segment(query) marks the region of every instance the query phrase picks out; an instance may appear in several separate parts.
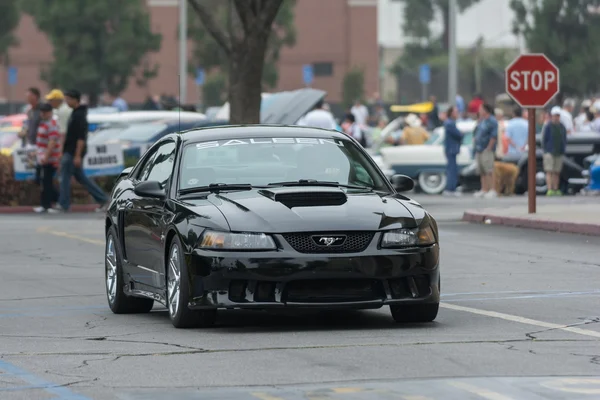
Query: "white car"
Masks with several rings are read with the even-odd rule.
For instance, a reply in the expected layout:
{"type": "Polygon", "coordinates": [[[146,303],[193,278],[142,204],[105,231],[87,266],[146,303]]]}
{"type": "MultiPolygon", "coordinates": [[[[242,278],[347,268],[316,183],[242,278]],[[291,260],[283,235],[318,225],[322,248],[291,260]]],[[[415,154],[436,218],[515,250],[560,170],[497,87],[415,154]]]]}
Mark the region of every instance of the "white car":
{"type": "MultiPolygon", "coordinates": [[[[445,130],[442,126],[434,130],[429,140],[423,145],[409,145],[386,147],[381,147],[378,152],[380,156],[380,166],[385,170],[393,170],[395,174],[401,174],[409,176],[417,182],[420,189],[426,194],[440,194],[444,191],[446,184],[446,177],[445,170],[447,163],[444,151],[444,145],[445,130]]],[[[457,159],[459,170],[465,167],[473,162],[472,151],[473,132],[476,125],[475,121],[466,120],[457,122],[457,127],[464,135],[463,143],[457,159]]],[[[387,126],[382,134],[383,139],[397,130],[397,128],[388,130],[387,126]]]]}

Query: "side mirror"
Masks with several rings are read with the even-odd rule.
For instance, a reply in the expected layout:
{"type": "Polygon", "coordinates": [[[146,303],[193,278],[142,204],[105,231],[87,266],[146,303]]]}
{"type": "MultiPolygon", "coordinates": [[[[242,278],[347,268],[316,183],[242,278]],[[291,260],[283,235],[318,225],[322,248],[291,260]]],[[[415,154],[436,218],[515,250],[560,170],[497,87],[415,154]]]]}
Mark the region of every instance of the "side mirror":
{"type": "Polygon", "coordinates": [[[166,192],[163,188],[159,181],[145,181],[135,185],[134,192],[137,196],[150,198],[163,199],[166,197],[166,192]]]}
{"type": "Polygon", "coordinates": [[[396,191],[401,192],[406,192],[412,190],[414,187],[414,182],[409,176],[397,174],[392,176],[391,181],[392,184],[396,191]]]}

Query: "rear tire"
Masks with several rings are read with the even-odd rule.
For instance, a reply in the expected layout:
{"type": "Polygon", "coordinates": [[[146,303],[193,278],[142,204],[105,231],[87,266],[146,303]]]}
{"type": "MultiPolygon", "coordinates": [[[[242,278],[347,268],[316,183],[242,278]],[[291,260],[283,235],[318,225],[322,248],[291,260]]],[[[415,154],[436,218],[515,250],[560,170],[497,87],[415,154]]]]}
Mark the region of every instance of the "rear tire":
{"type": "Polygon", "coordinates": [[[107,234],[105,249],[105,284],[107,295],[108,304],[112,312],[116,314],[147,313],[153,308],[154,300],[145,298],[140,298],[126,295],[124,291],[125,286],[123,268],[123,259],[119,239],[118,241],[115,227],[111,226],[107,234]]]}
{"type": "Polygon", "coordinates": [[[190,288],[187,264],[183,255],[181,242],[176,235],[171,243],[169,253],[165,261],[165,265],[167,288],[167,306],[170,318],[172,323],[175,328],[183,328],[206,327],[214,325],[217,313],[215,309],[207,310],[189,310],[188,305],[190,298],[190,288]]]}
{"type": "Polygon", "coordinates": [[[447,178],[445,172],[421,172],[418,177],[418,182],[420,190],[427,194],[432,195],[438,195],[442,193],[446,188],[447,178]]]}
{"type": "Polygon", "coordinates": [[[432,303],[430,304],[422,304],[400,305],[391,305],[390,308],[392,316],[397,323],[414,323],[431,322],[435,320],[437,316],[439,308],[439,303],[432,303]]]}

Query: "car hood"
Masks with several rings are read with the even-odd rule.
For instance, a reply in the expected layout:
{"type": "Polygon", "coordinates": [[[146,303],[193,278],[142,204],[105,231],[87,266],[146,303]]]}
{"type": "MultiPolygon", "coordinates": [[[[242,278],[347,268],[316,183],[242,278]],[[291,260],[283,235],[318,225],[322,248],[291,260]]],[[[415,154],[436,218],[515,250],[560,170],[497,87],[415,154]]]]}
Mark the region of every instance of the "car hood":
{"type": "MultiPolygon", "coordinates": [[[[210,194],[204,199],[186,201],[193,212],[202,213],[207,200],[220,210],[227,221],[231,230],[239,232],[259,232],[272,233],[330,231],[372,231],[386,229],[413,228],[419,225],[425,214],[424,210],[418,204],[396,194],[385,196],[370,192],[354,192],[346,193],[346,201],[339,205],[320,205],[316,204],[295,206],[289,206],[260,192],[262,190],[253,190],[210,194]]],[[[302,187],[295,191],[301,195],[311,189],[302,187]]],[[[294,189],[282,188],[282,192],[294,195],[294,189]]],[[[277,193],[277,189],[268,191],[277,193]]]]}
{"type": "Polygon", "coordinates": [[[267,100],[272,104],[261,112],[260,120],[262,124],[270,124],[293,125],[297,123],[304,115],[314,108],[315,105],[327,95],[325,91],[309,88],[304,88],[293,91],[276,93],[267,100]]]}

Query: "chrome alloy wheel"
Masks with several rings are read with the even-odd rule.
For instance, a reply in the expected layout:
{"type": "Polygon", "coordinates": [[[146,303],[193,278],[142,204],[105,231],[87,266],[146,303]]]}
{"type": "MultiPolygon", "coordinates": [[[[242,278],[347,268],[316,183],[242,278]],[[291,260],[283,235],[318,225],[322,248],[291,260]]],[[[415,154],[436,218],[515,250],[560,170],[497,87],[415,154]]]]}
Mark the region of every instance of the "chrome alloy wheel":
{"type": "Polygon", "coordinates": [[[167,287],[168,303],[169,312],[172,318],[177,314],[179,306],[180,282],[181,284],[180,271],[179,250],[177,246],[173,246],[169,259],[169,267],[167,287]]]}
{"type": "Polygon", "coordinates": [[[106,286],[109,303],[114,304],[117,292],[117,261],[116,256],[115,245],[114,240],[112,235],[110,235],[107,241],[105,258],[106,280],[106,286]]]}

